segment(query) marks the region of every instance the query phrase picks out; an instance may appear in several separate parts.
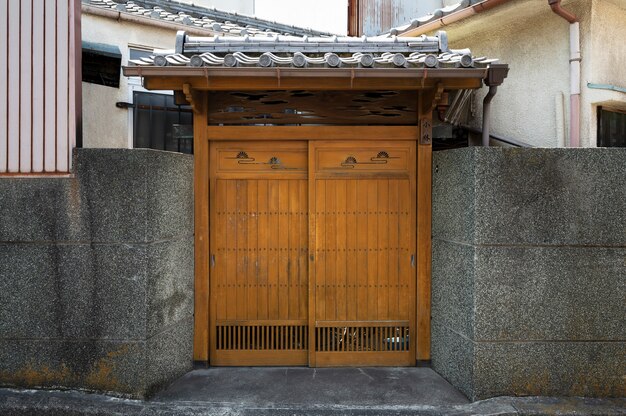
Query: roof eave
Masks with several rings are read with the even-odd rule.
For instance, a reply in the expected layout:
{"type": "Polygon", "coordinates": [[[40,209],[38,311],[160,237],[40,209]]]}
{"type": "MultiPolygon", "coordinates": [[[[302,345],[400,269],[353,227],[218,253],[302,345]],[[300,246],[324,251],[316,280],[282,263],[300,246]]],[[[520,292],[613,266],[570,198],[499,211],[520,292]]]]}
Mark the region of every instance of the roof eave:
{"type": "Polygon", "coordinates": [[[148,17],[135,15],[134,14],[113,10],[103,9],[103,8],[83,3],[81,7],[82,13],[84,14],[103,17],[118,21],[125,21],[153,27],[162,28],[174,31],[178,31],[182,30],[194,35],[212,36],[221,34],[209,29],[186,25],[181,23],[159,20],[148,17]]]}
{"type": "Polygon", "coordinates": [[[252,67],[248,68],[172,67],[126,67],[122,69],[125,76],[140,76],[144,78],[144,86],[148,89],[168,89],[181,90],[184,83],[193,83],[193,88],[207,90],[241,89],[242,85],[233,85],[231,88],[228,84],[219,82],[220,79],[238,79],[245,83],[246,88],[257,89],[275,88],[280,89],[294,89],[296,85],[306,88],[323,89],[367,89],[378,83],[382,88],[413,89],[430,88],[434,83],[442,82],[447,89],[480,88],[489,71],[489,68],[421,68],[417,69],[391,68],[291,68],[276,67],[266,68],[252,67]],[[334,79],[337,83],[328,83],[322,80],[334,79]]]}

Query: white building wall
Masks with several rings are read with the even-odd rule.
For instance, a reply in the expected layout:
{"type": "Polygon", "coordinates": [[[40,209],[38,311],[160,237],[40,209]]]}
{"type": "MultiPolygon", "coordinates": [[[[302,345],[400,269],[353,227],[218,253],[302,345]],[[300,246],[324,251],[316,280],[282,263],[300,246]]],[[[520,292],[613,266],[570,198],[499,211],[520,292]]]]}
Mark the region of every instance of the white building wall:
{"type": "MultiPolygon", "coordinates": [[[[120,73],[120,88],[115,88],[83,82],[83,147],[114,148],[127,148],[132,147],[132,143],[129,139],[130,110],[117,108],[115,102],[129,102],[131,98],[129,80],[120,73]]],[[[176,29],[169,30],[125,21],[118,21],[105,17],[93,15],[83,12],[82,19],[83,41],[109,44],[118,46],[122,55],[122,66],[127,65],[129,57],[129,45],[150,50],[157,48],[174,48],[176,29]]]]}

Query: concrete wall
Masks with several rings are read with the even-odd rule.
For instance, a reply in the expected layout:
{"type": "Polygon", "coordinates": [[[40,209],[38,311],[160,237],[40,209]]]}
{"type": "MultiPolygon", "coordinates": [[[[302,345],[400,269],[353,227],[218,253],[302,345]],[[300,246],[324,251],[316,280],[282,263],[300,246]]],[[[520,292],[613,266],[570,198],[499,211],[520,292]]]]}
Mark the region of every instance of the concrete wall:
{"type": "MultiPolygon", "coordinates": [[[[129,94],[129,79],[120,73],[120,88],[115,88],[82,82],[83,102],[83,147],[90,148],[132,148],[132,141],[129,141],[129,114],[132,110],[116,108],[116,102],[128,102],[132,101],[129,94]]],[[[129,46],[147,50],[160,49],[174,49],[176,30],[171,30],[124,21],[119,21],[105,17],[82,13],[82,37],[83,41],[109,44],[118,46],[122,55],[122,66],[128,65],[129,53],[129,46]]]]}
{"type": "Polygon", "coordinates": [[[435,153],[433,167],[432,359],[433,368],[474,400],[503,395],[592,396],[624,396],[626,392],[626,278],[626,164],[626,149],[532,149],[466,148],[435,153]]]}
{"type": "MultiPolygon", "coordinates": [[[[509,76],[494,99],[492,110],[492,128],[494,133],[524,141],[536,147],[562,147],[569,143],[569,24],[552,12],[545,0],[516,0],[481,14],[446,27],[452,48],[470,48],[475,55],[497,58],[510,65],[509,76]]],[[[597,83],[606,82],[621,85],[623,81],[620,70],[626,57],[625,47],[622,41],[626,36],[626,25],[622,24],[626,17],[625,2],[600,0],[565,0],[562,5],[580,18],[582,64],[581,85],[581,146],[586,147],[596,147],[596,108],[599,103],[611,102],[621,107],[626,107],[626,99],[623,93],[587,89],[587,82],[597,83]]],[[[475,118],[472,124],[476,127],[480,127],[482,113],[482,100],[487,91],[485,87],[474,99],[475,118]]]]}
{"type": "Polygon", "coordinates": [[[75,175],[71,178],[7,178],[0,180],[0,339],[0,386],[78,388],[141,397],[190,369],[192,362],[193,302],[193,159],[187,155],[140,149],[134,150],[80,149],[75,152],[75,175]]]}

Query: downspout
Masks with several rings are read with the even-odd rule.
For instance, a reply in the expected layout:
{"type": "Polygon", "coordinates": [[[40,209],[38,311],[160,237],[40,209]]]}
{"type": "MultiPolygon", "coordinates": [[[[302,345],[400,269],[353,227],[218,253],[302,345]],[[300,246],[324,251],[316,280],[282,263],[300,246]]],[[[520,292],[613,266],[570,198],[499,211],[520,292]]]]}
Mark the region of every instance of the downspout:
{"type": "Polygon", "coordinates": [[[547,0],[553,12],[566,20],[570,23],[570,140],[569,147],[580,147],[580,93],[581,71],[580,36],[579,20],[576,15],[562,8],[561,4],[561,0],[547,0]]]}
{"type": "Polygon", "coordinates": [[[483,101],[482,139],[482,146],[488,147],[490,138],[490,118],[491,102],[497,91],[497,87],[501,85],[508,74],[509,68],[507,64],[490,64],[487,74],[484,80],[485,85],[489,86],[489,90],[483,101]]]}
{"type": "Polygon", "coordinates": [[[488,147],[490,143],[490,118],[491,102],[493,98],[497,92],[497,86],[490,86],[487,94],[484,98],[483,103],[483,108],[482,131],[482,146],[488,147]]]}

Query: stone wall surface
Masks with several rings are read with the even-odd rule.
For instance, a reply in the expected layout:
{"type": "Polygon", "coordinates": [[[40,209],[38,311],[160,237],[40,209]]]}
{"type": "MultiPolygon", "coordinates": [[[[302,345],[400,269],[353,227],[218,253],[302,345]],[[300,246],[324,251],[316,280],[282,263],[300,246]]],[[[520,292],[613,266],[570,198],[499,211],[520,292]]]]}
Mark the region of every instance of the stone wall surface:
{"type": "Polygon", "coordinates": [[[626,396],[626,163],[626,149],[533,149],[467,148],[434,153],[433,169],[432,362],[434,368],[471,398],[476,399],[505,395],[626,396]]]}
{"type": "Polygon", "coordinates": [[[191,156],[145,149],[125,150],[95,149],[78,149],[75,154],[75,172],[72,178],[0,178],[0,386],[80,388],[136,397],[144,397],[170,380],[189,370],[192,364],[193,309],[193,160],[191,156]]]}

